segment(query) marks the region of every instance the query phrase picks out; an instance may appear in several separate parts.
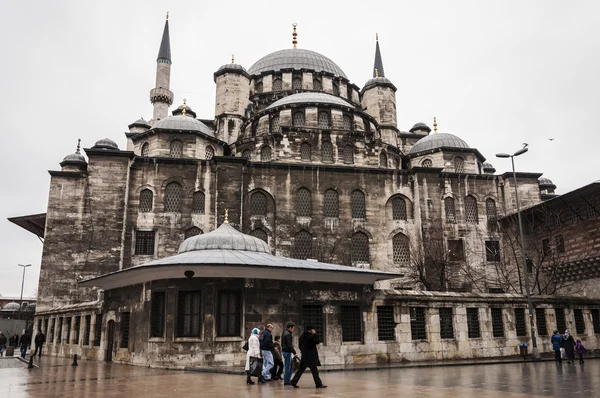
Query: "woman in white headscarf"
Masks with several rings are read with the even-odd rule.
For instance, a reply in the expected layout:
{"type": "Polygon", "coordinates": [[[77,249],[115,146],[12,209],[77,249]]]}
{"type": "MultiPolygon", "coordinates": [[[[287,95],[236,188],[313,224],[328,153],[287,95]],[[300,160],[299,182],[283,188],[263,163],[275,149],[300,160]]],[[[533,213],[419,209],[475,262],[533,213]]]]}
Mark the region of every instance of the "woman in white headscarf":
{"type": "MultiPolygon", "coordinates": [[[[251,358],[256,358],[260,357],[260,345],[258,336],[259,332],[259,328],[254,328],[252,331],[250,336],[248,340],[248,348],[245,368],[247,375],[246,384],[255,384],[255,382],[251,380],[250,364],[251,358]]],[[[262,376],[259,376],[258,381],[259,383],[263,383],[262,376]]]]}
{"type": "Polygon", "coordinates": [[[571,335],[569,330],[565,330],[565,332],[563,336],[563,347],[565,351],[565,355],[567,358],[567,363],[572,364],[574,363],[574,348],[576,344],[575,340],[574,339],[571,335]]]}

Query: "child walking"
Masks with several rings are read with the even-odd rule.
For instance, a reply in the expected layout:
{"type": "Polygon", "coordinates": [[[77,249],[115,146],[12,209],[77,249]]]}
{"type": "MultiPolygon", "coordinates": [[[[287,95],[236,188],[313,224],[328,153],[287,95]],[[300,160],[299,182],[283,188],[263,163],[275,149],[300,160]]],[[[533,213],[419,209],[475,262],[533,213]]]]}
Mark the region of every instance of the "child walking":
{"type": "Polygon", "coordinates": [[[576,343],[575,349],[578,355],[579,359],[579,363],[582,364],[586,361],[583,360],[583,357],[586,351],[587,351],[585,347],[583,345],[581,341],[582,340],[577,340],[576,343]]]}

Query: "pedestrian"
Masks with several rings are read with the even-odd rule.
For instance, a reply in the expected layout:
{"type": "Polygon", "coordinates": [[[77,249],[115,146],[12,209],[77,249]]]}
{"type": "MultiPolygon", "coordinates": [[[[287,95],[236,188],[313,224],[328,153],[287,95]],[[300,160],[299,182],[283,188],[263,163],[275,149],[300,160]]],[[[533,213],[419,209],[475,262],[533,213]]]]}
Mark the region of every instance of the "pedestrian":
{"type": "Polygon", "coordinates": [[[40,359],[42,355],[43,345],[46,340],[46,338],[44,334],[41,330],[38,330],[38,332],[36,335],[34,340],[35,344],[35,350],[33,356],[35,357],[37,354],[40,359]],[[39,349],[39,353],[38,355],[38,351],[39,349]]]}
{"type": "Polygon", "coordinates": [[[290,385],[292,374],[292,363],[293,359],[298,357],[298,356],[293,346],[293,332],[295,328],[294,324],[290,322],[286,325],[286,329],[282,335],[282,355],[284,359],[284,385],[290,385]]]}
{"type": "Polygon", "coordinates": [[[307,326],[305,331],[299,339],[299,346],[301,353],[301,358],[299,367],[290,383],[294,388],[298,388],[297,384],[306,368],[310,368],[315,384],[316,388],[326,388],[327,386],[323,384],[320,378],[317,366],[321,366],[318,354],[317,346],[319,343],[319,338],[313,326],[307,326]]]}
{"type": "Polygon", "coordinates": [[[8,341],[5,335],[0,331],[0,357],[3,356],[3,353],[6,347],[8,341]]]}
{"type": "Polygon", "coordinates": [[[567,359],[567,363],[571,364],[575,363],[574,362],[575,340],[574,339],[571,335],[569,331],[570,330],[565,330],[565,332],[563,336],[563,345],[567,359]]]}
{"type": "MultiPolygon", "coordinates": [[[[246,384],[255,384],[255,382],[251,380],[252,373],[251,364],[253,358],[257,359],[261,357],[260,350],[260,345],[258,337],[259,332],[259,328],[254,328],[251,332],[251,334],[248,340],[248,348],[245,368],[247,375],[246,384]]],[[[262,376],[259,376],[258,381],[260,383],[262,383],[262,376]]]]}
{"type": "Polygon", "coordinates": [[[17,334],[15,334],[10,340],[9,345],[16,348],[17,347],[19,346],[19,338],[17,334]]]}
{"type": "Polygon", "coordinates": [[[587,350],[583,345],[581,341],[582,340],[577,339],[576,342],[575,349],[578,355],[579,359],[579,363],[582,364],[586,362],[583,359],[584,354],[588,351],[587,350]]]}
{"type": "Polygon", "coordinates": [[[274,366],[273,353],[274,348],[272,335],[273,325],[268,323],[262,333],[262,339],[260,340],[260,344],[261,354],[263,358],[263,367],[262,376],[264,381],[271,381],[271,368],[274,366]]]}
{"type": "Polygon", "coordinates": [[[24,331],[24,332],[20,339],[20,346],[21,358],[25,358],[26,357],[27,349],[30,348],[31,344],[31,336],[28,331],[24,331]]]}
{"type": "Polygon", "coordinates": [[[554,330],[551,340],[552,345],[555,355],[555,361],[559,363],[562,363],[561,351],[562,343],[562,338],[557,330],[554,330]]]}
{"type": "Polygon", "coordinates": [[[281,377],[283,370],[283,360],[280,342],[280,336],[278,335],[274,337],[274,343],[273,341],[274,348],[273,353],[274,365],[271,370],[271,376],[273,380],[280,380],[283,378],[281,377]]]}

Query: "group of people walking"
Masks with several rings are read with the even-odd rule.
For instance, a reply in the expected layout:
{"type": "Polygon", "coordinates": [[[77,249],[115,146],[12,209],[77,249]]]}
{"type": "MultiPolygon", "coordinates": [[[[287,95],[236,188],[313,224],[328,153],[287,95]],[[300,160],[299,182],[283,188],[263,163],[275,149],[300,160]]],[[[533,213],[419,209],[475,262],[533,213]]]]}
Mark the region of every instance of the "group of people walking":
{"type": "Polygon", "coordinates": [[[296,326],[292,323],[288,323],[282,335],[273,337],[272,333],[274,328],[272,324],[267,324],[262,331],[257,328],[253,329],[247,343],[246,369],[247,376],[246,384],[255,384],[251,376],[258,377],[258,384],[274,381],[281,380],[282,369],[284,385],[289,385],[297,389],[299,381],[306,368],[310,368],[316,388],[327,388],[320,379],[317,366],[321,365],[319,360],[317,346],[319,342],[319,338],[313,326],[306,326],[305,331],[299,338],[300,357],[293,346],[293,333],[296,326]],[[297,371],[292,379],[292,361],[299,361],[297,371]]]}
{"type": "Polygon", "coordinates": [[[583,357],[586,351],[587,351],[580,340],[575,340],[569,330],[565,330],[565,333],[561,336],[558,330],[554,330],[553,335],[551,338],[551,342],[555,353],[555,361],[561,364],[564,356],[567,360],[567,364],[573,364],[575,353],[578,354],[580,364],[584,363],[583,357]]]}
{"type": "MultiPolygon", "coordinates": [[[[8,339],[4,333],[0,331],[0,356],[2,356],[7,347],[11,347],[20,348],[20,354],[21,358],[26,358],[27,350],[31,348],[32,338],[30,332],[25,329],[20,337],[16,334],[9,338],[8,339]]],[[[43,346],[45,342],[45,336],[40,330],[36,335],[34,340],[35,344],[35,349],[33,356],[37,355],[41,358],[43,346]]]]}

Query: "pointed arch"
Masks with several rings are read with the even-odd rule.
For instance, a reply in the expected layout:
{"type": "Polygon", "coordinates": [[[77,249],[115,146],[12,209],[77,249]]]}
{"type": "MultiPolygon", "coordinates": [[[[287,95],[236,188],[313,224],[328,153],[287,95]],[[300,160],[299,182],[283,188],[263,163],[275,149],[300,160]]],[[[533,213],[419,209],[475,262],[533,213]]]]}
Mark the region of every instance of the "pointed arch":
{"type": "Polygon", "coordinates": [[[399,196],[395,196],[392,200],[392,220],[407,220],[408,218],[407,205],[406,201],[403,197],[399,196]]]}
{"type": "Polygon", "coordinates": [[[294,112],[293,117],[292,125],[295,127],[303,127],[305,124],[305,115],[303,109],[302,111],[298,111],[294,112]]]}
{"type": "Polygon", "coordinates": [[[348,144],[344,146],[343,153],[344,164],[354,164],[354,147],[350,144],[348,144]]]}
{"type": "Polygon", "coordinates": [[[261,148],[261,161],[266,162],[270,161],[272,160],[272,156],[271,147],[267,145],[266,145],[261,148]]]}
{"type": "Polygon", "coordinates": [[[170,142],[170,157],[173,158],[182,158],[183,156],[183,143],[180,139],[175,139],[170,142]]]}
{"type": "Polygon", "coordinates": [[[266,194],[260,191],[252,193],[251,200],[251,216],[265,216],[266,218],[267,212],[267,198],[266,194]]]}
{"type": "Polygon", "coordinates": [[[270,127],[271,133],[277,133],[281,132],[280,122],[280,118],[279,115],[274,115],[271,119],[270,123],[270,127]]]}
{"type": "Polygon", "coordinates": [[[154,193],[149,189],[144,189],[140,192],[139,207],[139,212],[151,212],[153,208],[153,201],[154,193]]]}
{"type": "Polygon", "coordinates": [[[165,189],[164,204],[164,212],[181,212],[181,202],[183,190],[181,185],[176,182],[171,182],[166,185],[165,189]]]}
{"type": "Polygon", "coordinates": [[[199,228],[195,226],[193,226],[185,231],[184,238],[187,239],[193,236],[195,236],[203,234],[203,231],[199,228]]]}
{"type": "Polygon", "coordinates": [[[454,158],[454,172],[457,173],[464,173],[464,159],[461,157],[458,156],[454,158]]]}
{"type": "Polygon", "coordinates": [[[456,216],[455,203],[454,198],[450,197],[446,197],[444,200],[445,214],[447,224],[448,223],[456,223],[456,216]]]}
{"type": "Polygon", "coordinates": [[[306,188],[301,188],[296,191],[296,212],[297,216],[306,217],[312,217],[312,201],[311,192],[306,188]]]}
{"type": "Polygon", "coordinates": [[[193,193],[192,200],[192,213],[197,214],[205,214],[205,193],[201,191],[198,191],[193,193]]]}
{"type": "Polygon", "coordinates": [[[321,148],[322,162],[327,163],[334,163],[333,148],[332,143],[329,141],[324,141],[321,148]]]}
{"type": "Polygon", "coordinates": [[[477,201],[473,195],[469,195],[465,197],[465,221],[468,223],[478,223],[478,216],[477,201]]]}
{"type": "Polygon", "coordinates": [[[329,129],[330,127],[330,116],[328,112],[326,111],[319,111],[318,118],[318,127],[322,129],[329,129]]]}
{"type": "Polygon", "coordinates": [[[213,147],[211,145],[207,145],[205,149],[205,158],[206,160],[210,160],[214,157],[215,153],[215,151],[213,147]]]}
{"type": "Polygon", "coordinates": [[[310,144],[305,142],[300,145],[300,150],[301,160],[304,161],[311,161],[312,157],[312,148],[310,144]]]}
{"type": "Polygon", "coordinates": [[[410,252],[409,237],[402,233],[398,233],[392,237],[393,259],[394,264],[408,265],[410,261],[410,252]]]}
{"type": "Polygon", "coordinates": [[[141,156],[144,157],[148,157],[149,155],[149,144],[150,143],[146,142],[141,146],[141,156]]]}
{"type": "Polygon", "coordinates": [[[353,121],[350,115],[344,114],[343,117],[343,129],[349,131],[353,130],[353,121]]]}
{"type": "Polygon", "coordinates": [[[364,263],[370,263],[370,259],[369,240],[368,236],[362,232],[357,232],[352,235],[351,240],[351,261],[353,265],[364,263]]]}
{"type": "Polygon", "coordinates": [[[333,189],[327,189],[324,193],[324,205],[323,209],[324,213],[324,217],[339,218],[339,196],[337,192],[333,189]]]}
{"type": "Polygon", "coordinates": [[[278,77],[273,80],[273,91],[276,92],[282,91],[283,87],[281,78],[278,77]]]}
{"type": "Polygon", "coordinates": [[[265,231],[261,228],[256,228],[250,232],[250,235],[262,240],[267,243],[268,243],[268,235],[266,231],[265,231]]]}
{"type": "Polygon", "coordinates": [[[383,151],[381,151],[379,157],[379,167],[384,168],[388,168],[388,158],[385,152],[383,151]]]}
{"type": "Polygon", "coordinates": [[[351,213],[353,219],[366,219],[366,205],[365,194],[361,190],[357,189],[351,192],[351,213]]]}
{"type": "Polygon", "coordinates": [[[302,78],[299,76],[295,76],[292,80],[292,89],[295,90],[302,90],[302,78]]]}
{"type": "Polygon", "coordinates": [[[295,235],[294,240],[294,258],[305,260],[312,257],[312,236],[309,232],[305,230],[301,230],[295,235]]]}

